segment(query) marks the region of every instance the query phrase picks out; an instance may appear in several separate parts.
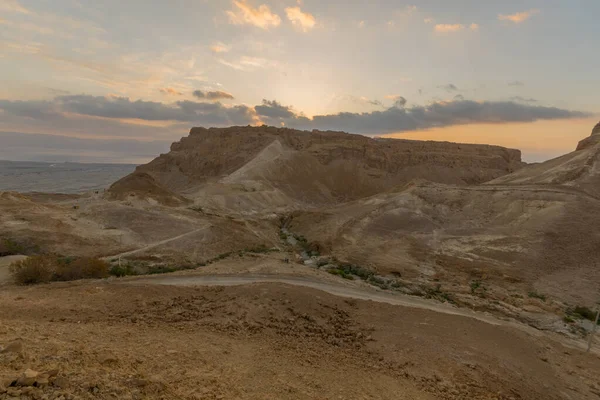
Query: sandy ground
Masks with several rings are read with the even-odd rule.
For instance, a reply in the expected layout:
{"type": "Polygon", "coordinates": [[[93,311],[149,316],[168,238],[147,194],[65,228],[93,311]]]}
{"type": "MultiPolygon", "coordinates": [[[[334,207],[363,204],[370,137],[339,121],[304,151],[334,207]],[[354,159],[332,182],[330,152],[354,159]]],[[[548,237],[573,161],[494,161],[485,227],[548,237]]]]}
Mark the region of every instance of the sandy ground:
{"type": "Polygon", "coordinates": [[[546,337],[537,337],[509,327],[492,325],[472,318],[401,306],[337,297],[320,290],[277,283],[264,283],[227,287],[178,287],[149,284],[140,279],[134,286],[119,279],[54,284],[28,288],[5,286],[0,293],[0,345],[6,349],[12,343],[22,343],[22,350],[0,352],[0,382],[9,383],[28,368],[38,371],[58,369],[60,388],[53,385],[34,389],[24,398],[123,399],[541,399],[597,399],[600,394],[600,359],[546,337]]]}

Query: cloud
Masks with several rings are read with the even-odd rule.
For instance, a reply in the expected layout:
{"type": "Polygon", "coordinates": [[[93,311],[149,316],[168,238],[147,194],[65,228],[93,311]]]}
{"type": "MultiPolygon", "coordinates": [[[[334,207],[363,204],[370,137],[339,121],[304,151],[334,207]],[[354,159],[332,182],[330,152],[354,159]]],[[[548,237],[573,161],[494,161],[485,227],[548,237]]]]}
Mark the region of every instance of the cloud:
{"type": "Polygon", "coordinates": [[[428,104],[406,107],[407,101],[401,96],[393,96],[394,106],[387,109],[361,113],[343,112],[325,115],[317,115],[310,119],[275,100],[263,100],[262,104],[253,107],[244,105],[227,106],[217,102],[177,101],[169,104],[114,96],[67,95],[58,96],[51,100],[36,100],[22,101],[0,100],[0,130],[45,130],[50,129],[67,134],[153,138],[170,137],[174,130],[187,130],[191,125],[210,126],[225,126],[264,123],[271,125],[284,125],[300,129],[340,130],[366,134],[380,134],[465,124],[482,123],[532,122],[538,120],[550,120],[588,117],[588,113],[534,105],[513,101],[473,101],[458,97],[451,101],[439,101],[428,104]]]}
{"type": "Polygon", "coordinates": [[[448,83],[450,84],[439,86],[437,87],[441,89],[442,89],[450,93],[450,92],[454,92],[459,91],[458,87],[451,83],[448,83]]]}
{"type": "Polygon", "coordinates": [[[217,42],[210,46],[210,50],[214,53],[226,53],[230,51],[230,46],[227,45],[221,42],[217,42]]]}
{"type": "Polygon", "coordinates": [[[213,101],[221,99],[227,99],[231,100],[235,98],[234,97],[233,95],[227,92],[221,91],[209,91],[207,92],[199,90],[197,90],[193,92],[193,96],[200,99],[207,99],[213,101]]]}
{"type": "Polygon", "coordinates": [[[267,30],[273,27],[278,27],[282,21],[279,15],[272,13],[270,9],[267,5],[263,4],[257,8],[253,8],[248,2],[248,0],[234,0],[233,3],[234,9],[226,12],[229,18],[230,23],[237,25],[249,24],[262,29],[267,30]]]}
{"type": "Polygon", "coordinates": [[[507,15],[503,15],[503,14],[498,15],[498,19],[502,21],[509,21],[514,23],[517,24],[524,22],[529,19],[534,15],[539,13],[540,11],[536,9],[532,9],[527,11],[514,13],[514,14],[507,15]]]}
{"type": "Polygon", "coordinates": [[[436,24],[434,28],[435,32],[442,33],[450,33],[462,31],[465,27],[463,24],[436,24]]]}
{"type": "Polygon", "coordinates": [[[263,99],[262,105],[256,106],[254,108],[257,114],[257,115],[270,118],[279,119],[285,119],[297,117],[296,116],[291,107],[282,105],[278,102],[274,100],[270,101],[263,99]]]}
{"type": "Polygon", "coordinates": [[[386,95],[385,98],[393,101],[395,107],[400,108],[404,107],[407,103],[407,99],[402,96],[398,95],[386,95]]]}
{"type": "Polygon", "coordinates": [[[0,11],[5,12],[13,13],[30,14],[31,12],[26,8],[21,5],[18,1],[14,0],[0,0],[0,11]]]}
{"type": "Polygon", "coordinates": [[[366,21],[362,20],[358,22],[358,27],[362,29],[363,28],[365,27],[365,22],[366,21]]]}
{"type": "Polygon", "coordinates": [[[516,80],[517,81],[514,81],[508,82],[508,86],[514,86],[516,87],[525,86],[524,82],[516,80]]]}
{"type": "Polygon", "coordinates": [[[229,61],[222,59],[218,59],[219,63],[239,71],[249,71],[258,69],[263,68],[274,67],[278,64],[276,61],[270,60],[264,58],[243,56],[237,61],[229,61]]]}
{"type": "Polygon", "coordinates": [[[479,24],[475,23],[472,23],[469,27],[470,30],[473,31],[478,31],[480,27],[479,24]]]}
{"type": "Polygon", "coordinates": [[[133,101],[126,97],[108,96],[73,95],[55,97],[52,101],[20,101],[0,100],[0,110],[14,115],[41,120],[47,120],[64,118],[68,114],[75,114],[81,116],[121,120],[166,121],[172,121],[222,126],[227,125],[245,125],[252,122],[255,118],[254,109],[245,105],[227,106],[220,103],[212,103],[188,101],[180,101],[170,104],[140,100],[133,101]]]}
{"type": "Polygon", "coordinates": [[[167,88],[163,88],[159,89],[160,92],[166,95],[176,96],[180,96],[184,94],[183,93],[175,89],[170,87],[165,87],[167,88]]]}
{"type": "Polygon", "coordinates": [[[424,21],[424,23],[429,24],[434,22],[434,19],[432,18],[425,18],[424,21]]]}
{"type": "Polygon", "coordinates": [[[425,106],[414,106],[409,108],[399,107],[392,107],[386,110],[363,113],[349,113],[345,112],[331,115],[317,115],[311,120],[301,116],[285,121],[287,126],[305,129],[338,130],[367,134],[376,134],[389,133],[465,124],[484,123],[532,122],[538,120],[546,120],[576,118],[590,116],[586,113],[550,107],[535,106],[510,102],[478,102],[470,100],[454,100],[443,102],[435,102],[425,106]]]}
{"type": "Polygon", "coordinates": [[[535,99],[531,98],[527,98],[520,96],[514,96],[510,98],[512,101],[528,103],[535,103],[538,101],[535,99]]]}
{"type": "Polygon", "coordinates": [[[316,19],[312,14],[303,12],[299,7],[289,7],[285,9],[287,17],[297,29],[306,32],[314,28],[316,24],[316,19]]]}

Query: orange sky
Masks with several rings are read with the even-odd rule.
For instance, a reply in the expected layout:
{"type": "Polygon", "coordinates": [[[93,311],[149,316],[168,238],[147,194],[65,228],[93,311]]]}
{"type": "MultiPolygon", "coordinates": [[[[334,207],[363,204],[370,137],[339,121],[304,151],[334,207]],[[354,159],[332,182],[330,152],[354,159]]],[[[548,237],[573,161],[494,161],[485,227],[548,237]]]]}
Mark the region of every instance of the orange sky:
{"type": "Polygon", "coordinates": [[[483,124],[464,125],[418,131],[390,134],[381,136],[405,139],[449,141],[467,143],[491,144],[520,149],[523,153],[523,159],[528,162],[541,161],[573,151],[580,140],[590,135],[593,127],[598,122],[597,118],[582,119],[540,121],[529,123],[483,124]]]}

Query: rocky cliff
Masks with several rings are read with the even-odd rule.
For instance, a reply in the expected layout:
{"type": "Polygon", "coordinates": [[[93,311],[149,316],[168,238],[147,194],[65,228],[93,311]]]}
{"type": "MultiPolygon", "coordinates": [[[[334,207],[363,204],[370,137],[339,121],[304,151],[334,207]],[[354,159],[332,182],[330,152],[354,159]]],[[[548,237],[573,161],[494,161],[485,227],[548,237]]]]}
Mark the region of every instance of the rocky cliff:
{"type": "Polygon", "coordinates": [[[284,128],[247,126],[218,129],[193,128],[188,136],[171,145],[171,151],[140,167],[130,176],[114,184],[109,191],[118,198],[131,189],[136,176],[144,177],[145,187],[149,176],[155,180],[155,193],[159,188],[193,199],[208,185],[242,185],[246,191],[277,191],[287,200],[316,204],[328,204],[370,196],[416,179],[453,184],[479,184],[520,169],[523,165],[520,151],[497,146],[461,144],[445,142],[417,141],[372,138],[340,132],[301,131],[284,128]]]}

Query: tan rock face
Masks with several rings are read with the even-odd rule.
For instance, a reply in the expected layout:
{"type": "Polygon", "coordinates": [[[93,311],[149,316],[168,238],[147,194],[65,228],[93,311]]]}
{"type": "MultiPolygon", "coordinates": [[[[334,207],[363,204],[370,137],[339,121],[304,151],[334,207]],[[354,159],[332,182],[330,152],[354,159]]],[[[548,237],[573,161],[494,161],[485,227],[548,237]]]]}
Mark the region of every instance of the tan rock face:
{"type": "MultiPolygon", "coordinates": [[[[442,142],[379,139],[339,132],[303,131],[265,126],[261,127],[235,127],[220,129],[193,128],[188,136],[173,144],[169,153],[161,155],[150,163],[139,167],[134,174],[153,177],[156,186],[176,194],[188,197],[205,185],[218,182],[234,174],[235,179],[230,179],[225,183],[255,182],[279,191],[290,199],[317,204],[329,204],[370,196],[417,179],[454,184],[477,184],[508,174],[523,167],[520,151],[497,146],[461,144],[442,142]]],[[[130,191],[131,178],[125,178],[110,189],[111,194],[130,191]]]]}
{"type": "Polygon", "coordinates": [[[579,142],[576,150],[578,151],[586,149],[600,143],[600,121],[593,129],[591,135],[588,137],[584,139],[579,142]]]}

